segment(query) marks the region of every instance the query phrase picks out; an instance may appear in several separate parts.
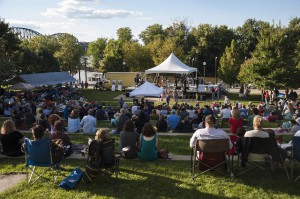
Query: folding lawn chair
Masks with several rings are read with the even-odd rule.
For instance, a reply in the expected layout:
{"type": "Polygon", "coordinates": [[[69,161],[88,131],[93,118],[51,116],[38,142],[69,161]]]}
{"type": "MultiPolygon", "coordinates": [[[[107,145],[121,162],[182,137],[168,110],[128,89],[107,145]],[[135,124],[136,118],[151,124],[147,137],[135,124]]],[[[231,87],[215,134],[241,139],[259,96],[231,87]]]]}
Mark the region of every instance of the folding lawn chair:
{"type": "Polygon", "coordinates": [[[56,181],[57,175],[60,174],[60,161],[55,163],[52,161],[52,157],[50,145],[51,141],[47,138],[44,138],[36,141],[30,140],[27,138],[25,138],[24,145],[25,156],[25,160],[27,179],[28,184],[33,184],[40,178],[48,182],[52,180],[46,177],[45,178],[46,173],[50,171],[52,175],[53,181],[54,184],[56,181]],[[33,181],[32,177],[36,174],[36,178],[33,181]],[[30,170],[31,172],[29,177],[29,174],[30,170]]]}
{"type": "Polygon", "coordinates": [[[95,177],[100,173],[101,173],[103,177],[106,173],[111,173],[115,174],[116,178],[118,178],[119,170],[119,163],[121,156],[115,155],[115,150],[114,145],[115,141],[116,140],[112,139],[104,142],[100,141],[94,140],[90,143],[88,150],[88,154],[87,163],[84,174],[82,180],[84,184],[89,183],[87,182],[92,182],[95,177]]]}
{"type": "Polygon", "coordinates": [[[225,172],[229,174],[230,169],[229,168],[230,157],[228,152],[230,148],[229,143],[229,139],[204,139],[200,140],[197,140],[196,147],[193,149],[191,157],[192,176],[193,180],[198,176],[207,172],[213,170],[222,166],[227,171],[225,172]],[[199,169],[201,173],[197,174],[196,175],[195,168],[199,169]]]}
{"type": "Polygon", "coordinates": [[[274,169],[274,166],[272,161],[271,152],[271,142],[270,138],[248,137],[242,137],[238,142],[238,153],[238,157],[237,164],[234,171],[234,175],[237,176],[241,175],[256,168],[259,168],[269,173],[273,173],[274,169]]]}
{"type": "Polygon", "coordinates": [[[291,179],[295,182],[300,179],[300,173],[298,176],[294,176],[295,165],[297,164],[299,167],[300,163],[300,137],[296,137],[298,136],[294,137],[293,136],[292,143],[292,150],[291,157],[292,161],[291,174],[291,179]]]}

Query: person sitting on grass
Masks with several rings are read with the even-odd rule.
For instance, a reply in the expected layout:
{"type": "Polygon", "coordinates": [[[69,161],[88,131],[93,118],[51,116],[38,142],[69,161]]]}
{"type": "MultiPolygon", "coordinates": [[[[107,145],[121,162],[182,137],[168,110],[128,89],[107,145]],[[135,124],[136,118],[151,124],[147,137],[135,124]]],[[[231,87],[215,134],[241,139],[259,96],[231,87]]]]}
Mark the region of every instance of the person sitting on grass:
{"type": "Polygon", "coordinates": [[[158,147],[158,139],[157,134],[155,129],[150,122],[144,125],[141,136],[140,137],[140,142],[139,146],[140,152],[138,153],[138,157],[142,160],[150,161],[157,160],[158,156],[157,145],[158,147]]]}
{"type": "Polygon", "coordinates": [[[159,119],[156,124],[157,131],[160,132],[167,132],[168,128],[168,125],[166,120],[165,119],[164,115],[160,114],[159,119]]]}
{"type": "Polygon", "coordinates": [[[180,119],[178,115],[176,115],[176,111],[174,110],[172,110],[171,113],[172,114],[168,116],[167,120],[169,129],[171,130],[175,130],[177,126],[180,121],[180,119]]]}
{"type": "Polygon", "coordinates": [[[13,157],[23,156],[24,154],[21,150],[22,143],[24,142],[24,135],[17,131],[13,121],[11,120],[5,120],[1,128],[0,138],[1,142],[2,142],[3,154],[8,156],[13,157]]]}
{"type": "Polygon", "coordinates": [[[72,144],[67,134],[64,133],[64,127],[62,122],[60,121],[56,121],[54,125],[54,132],[49,136],[50,140],[56,143],[58,143],[62,146],[64,147],[64,156],[66,157],[70,156],[73,152],[72,148],[72,144]]]}
{"type": "Polygon", "coordinates": [[[136,158],[138,154],[137,148],[139,140],[139,135],[135,130],[135,126],[132,120],[130,119],[125,122],[123,129],[124,130],[120,132],[120,135],[119,150],[121,153],[122,148],[130,146],[128,147],[130,147],[129,151],[126,152],[125,158],[136,158]]]}

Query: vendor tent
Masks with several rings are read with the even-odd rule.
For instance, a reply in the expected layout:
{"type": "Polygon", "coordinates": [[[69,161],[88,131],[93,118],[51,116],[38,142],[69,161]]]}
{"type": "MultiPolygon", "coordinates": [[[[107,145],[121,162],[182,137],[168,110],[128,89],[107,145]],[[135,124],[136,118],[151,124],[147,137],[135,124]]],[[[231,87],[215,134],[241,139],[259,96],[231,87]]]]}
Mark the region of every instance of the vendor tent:
{"type": "Polygon", "coordinates": [[[158,97],[162,94],[163,90],[163,89],[158,87],[153,84],[146,81],[146,82],[131,92],[129,94],[130,97],[137,96],[147,96],[158,97]]]}
{"type": "Polygon", "coordinates": [[[190,67],[181,62],[172,52],[169,57],[167,59],[157,66],[153,68],[149,69],[145,71],[145,74],[160,73],[167,73],[184,74],[188,74],[193,72],[197,72],[197,68],[190,67]]]}
{"type": "Polygon", "coordinates": [[[19,82],[15,84],[8,88],[10,90],[16,90],[27,91],[35,88],[35,86],[33,86],[33,85],[21,82],[19,82]]]}
{"type": "Polygon", "coordinates": [[[72,82],[76,82],[77,80],[71,76],[68,72],[47,72],[49,73],[44,73],[26,74],[22,74],[13,79],[16,81],[25,82],[35,86],[49,85],[53,85],[61,83],[72,82]]]}

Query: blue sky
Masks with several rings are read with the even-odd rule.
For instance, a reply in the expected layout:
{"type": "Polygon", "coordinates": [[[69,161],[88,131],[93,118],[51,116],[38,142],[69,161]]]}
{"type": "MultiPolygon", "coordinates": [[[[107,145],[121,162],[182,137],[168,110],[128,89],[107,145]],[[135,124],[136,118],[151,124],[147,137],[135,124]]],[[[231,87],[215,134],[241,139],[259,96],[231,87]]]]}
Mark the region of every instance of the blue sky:
{"type": "Polygon", "coordinates": [[[138,34],[148,26],[157,23],[162,24],[165,28],[173,22],[171,21],[186,19],[190,26],[196,26],[203,23],[215,25],[226,25],[231,28],[235,28],[242,25],[247,19],[252,18],[265,21],[279,23],[280,20],[283,25],[287,25],[290,20],[295,17],[300,17],[300,0],[250,0],[246,1],[240,0],[0,0],[0,18],[4,19],[12,26],[29,28],[44,34],[64,33],[65,32],[72,34],[81,41],[93,41],[99,37],[116,38],[116,32],[119,27],[130,27],[135,38],[138,39],[138,34]]]}

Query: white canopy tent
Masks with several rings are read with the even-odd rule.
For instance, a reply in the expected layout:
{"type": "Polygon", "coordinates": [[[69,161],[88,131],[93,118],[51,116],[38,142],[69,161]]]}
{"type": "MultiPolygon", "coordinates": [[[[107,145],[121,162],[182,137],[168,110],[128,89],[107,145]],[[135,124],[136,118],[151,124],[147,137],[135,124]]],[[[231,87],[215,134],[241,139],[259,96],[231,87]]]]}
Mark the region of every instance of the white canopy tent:
{"type": "Polygon", "coordinates": [[[158,87],[151,83],[146,81],[146,82],[131,92],[129,94],[130,97],[137,96],[144,96],[159,97],[163,91],[163,89],[158,87]]]}
{"type": "Polygon", "coordinates": [[[169,57],[167,59],[157,66],[152,68],[145,71],[145,74],[162,73],[167,73],[184,74],[189,74],[195,72],[196,72],[197,75],[197,68],[190,67],[181,62],[172,52],[169,57]]]}

